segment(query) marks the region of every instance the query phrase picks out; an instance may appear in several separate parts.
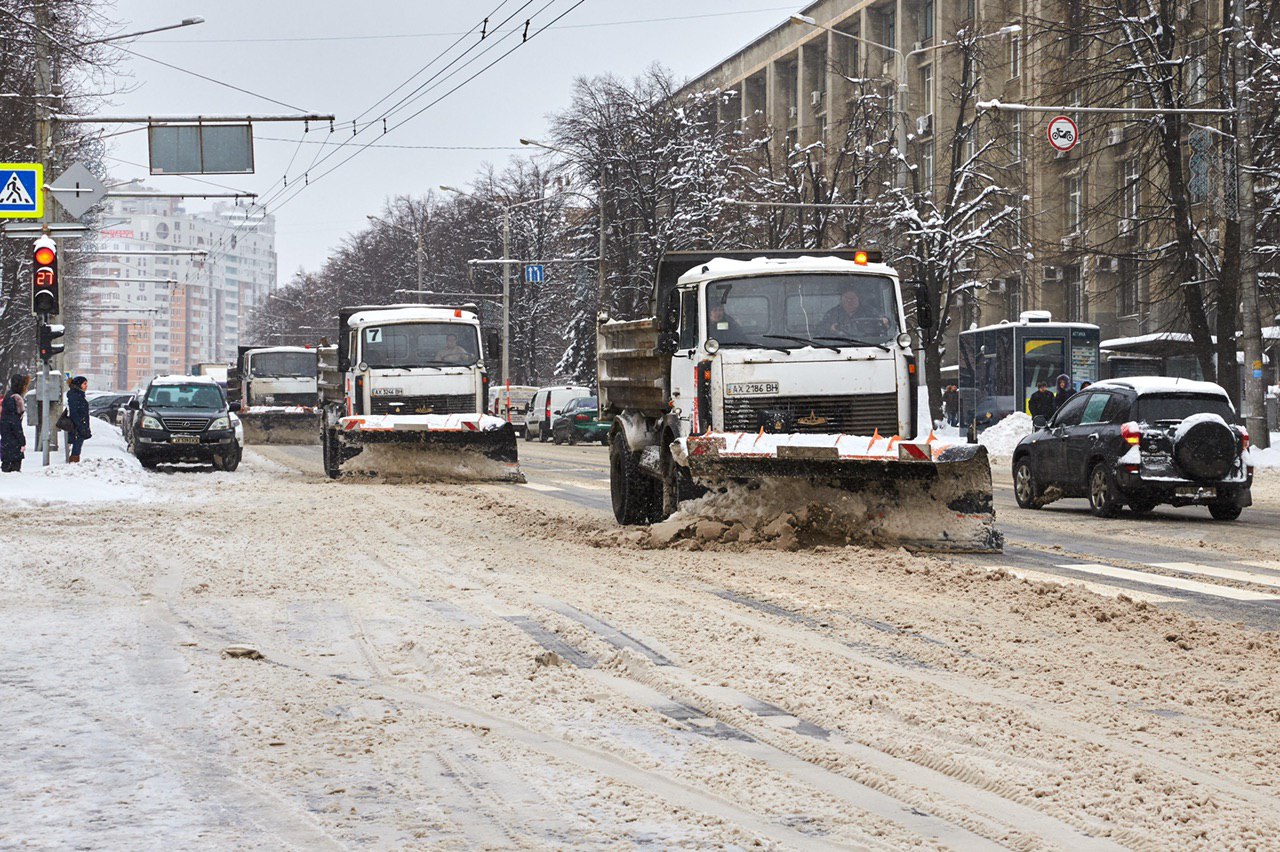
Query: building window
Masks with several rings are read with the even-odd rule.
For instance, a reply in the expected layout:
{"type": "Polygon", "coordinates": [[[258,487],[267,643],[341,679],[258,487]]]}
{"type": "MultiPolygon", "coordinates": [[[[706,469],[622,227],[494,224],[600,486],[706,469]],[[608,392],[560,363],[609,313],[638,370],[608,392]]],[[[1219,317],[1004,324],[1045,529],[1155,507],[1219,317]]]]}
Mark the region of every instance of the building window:
{"type": "Polygon", "coordinates": [[[1121,317],[1129,317],[1136,316],[1138,312],[1139,282],[1132,260],[1128,258],[1121,258],[1119,266],[1119,287],[1117,293],[1117,314],[1121,317]]]}
{"type": "Polygon", "coordinates": [[[927,115],[932,113],[932,107],[934,100],[934,69],[932,65],[926,65],[921,70],[921,97],[920,110],[922,115],[927,115]]]}
{"type": "Polygon", "coordinates": [[[1023,133],[1022,118],[1021,114],[1014,113],[1011,124],[1011,138],[1010,147],[1012,155],[1012,161],[1015,163],[1021,162],[1023,155],[1023,133]]]}
{"type": "Polygon", "coordinates": [[[922,42],[933,38],[934,34],[935,3],[931,0],[924,0],[921,6],[920,34],[922,42]]]}
{"type": "Polygon", "coordinates": [[[1082,181],[1080,177],[1075,176],[1066,178],[1064,188],[1065,214],[1064,218],[1065,232],[1067,236],[1082,233],[1083,204],[1082,191],[1082,181]]]}
{"type": "Polygon", "coordinates": [[[963,11],[962,20],[973,20],[976,16],[976,0],[965,0],[963,7],[963,11]]]}
{"type": "Polygon", "coordinates": [[[1011,80],[1019,77],[1021,73],[1021,69],[1022,55],[1020,38],[1018,34],[1008,36],[1009,61],[1010,70],[1009,74],[1011,80]]]}
{"type": "Polygon", "coordinates": [[[1124,161],[1122,165],[1121,214],[1118,230],[1120,235],[1126,235],[1132,233],[1136,230],[1140,205],[1140,161],[1136,158],[1131,158],[1124,161]]]}
{"type": "Polygon", "coordinates": [[[921,187],[923,191],[931,191],[934,179],[934,143],[930,141],[922,145],[921,165],[922,163],[921,174],[922,180],[921,187]]]}
{"type": "Polygon", "coordinates": [[[1184,66],[1186,95],[1186,99],[1189,104],[1201,104],[1207,99],[1208,89],[1207,66],[1207,39],[1199,39],[1189,43],[1188,57],[1184,66]]]}
{"type": "MultiPolygon", "coordinates": [[[[884,15],[884,45],[897,49],[896,26],[896,17],[894,11],[886,11],[884,15]]],[[[886,51],[885,62],[889,61],[892,57],[891,53],[886,51]]]]}

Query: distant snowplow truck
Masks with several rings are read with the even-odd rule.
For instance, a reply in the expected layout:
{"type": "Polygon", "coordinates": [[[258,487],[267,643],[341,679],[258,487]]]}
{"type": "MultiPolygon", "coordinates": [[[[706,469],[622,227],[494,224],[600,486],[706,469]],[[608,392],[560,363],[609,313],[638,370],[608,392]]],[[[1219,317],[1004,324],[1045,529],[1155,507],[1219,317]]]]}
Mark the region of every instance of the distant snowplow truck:
{"type": "MultiPolygon", "coordinates": [[[[598,323],[598,373],[601,416],[614,415],[610,438],[610,473],[613,513],[621,524],[651,523],[669,517],[681,502],[709,488],[781,478],[840,488],[865,496],[869,514],[904,512],[911,535],[893,542],[922,550],[999,551],[1002,537],[995,531],[990,465],[981,445],[944,446],[917,432],[918,378],[897,272],[866,252],[843,251],[668,253],[659,265],[651,318],[621,322],[602,315],[598,323]]],[[[916,320],[925,328],[932,322],[923,307],[916,320]]]]}
{"type": "MultiPolygon", "coordinates": [[[[373,473],[409,473],[417,460],[474,469],[468,462],[487,460],[490,478],[524,481],[519,471],[515,433],[510,423],[486,413],[489,380],[484,365],[478,312],[475,306],[404,305],[347,307],[340,309],[337,345],[321,347],[319,369],[323,409],[320,425],[326,475],[336,479],[341,475],[343,465],[369,449],[393,448],[402,454],[387,457],[386,467],[374,466],[373,473]]],[[[372,463],[367,457],[362,466],[367,470],[372,463]]]]}
{"type": "Polygon", "coordinates": [[[236,363],[227,373],[227,393],[229,401],[240,402],[242,406],[239,416],[243,424],[245,444],[315,444],[317,440],[318,389],[317,384],[317,353],[314,348],[286,346],[272,347],[240,346],[236,363]]]}

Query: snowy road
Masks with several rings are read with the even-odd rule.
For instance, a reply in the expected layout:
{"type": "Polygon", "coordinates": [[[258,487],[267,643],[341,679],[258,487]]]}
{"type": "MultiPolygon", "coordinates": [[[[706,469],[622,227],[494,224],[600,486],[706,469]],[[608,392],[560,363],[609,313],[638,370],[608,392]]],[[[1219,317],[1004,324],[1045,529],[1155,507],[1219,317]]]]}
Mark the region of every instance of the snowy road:
{"type": "Polygon", "coordinates": [[[606,456],[600,448],[520,444],[529,485],[431,485],[323,479],[316,448],[275,448],[251,455],[237,474],[145,474],[153,502],[0,506],[0,522],[15,533],[0,556],[0,687],[9,770],[0,781],[0,846],[131,848],[435,848],[690,847],[1043,849],[1274,848],[1280,832],[1280,711],[1275,702],[1280,636],[1258,628],[1280,590],[1272,529],[1188,519],[1097,523],[1068,508],[1000,517],[1014,544],[1003,557],[941,559],[845,547],[804,551],[640,549],[620,536],[608,515],[606,456]],[[1011,570],[1085,580],[1121,598],[1017,579],[1011,570]],[[262,659],[224,655],[234,644],[256,648],[262,659]]]}

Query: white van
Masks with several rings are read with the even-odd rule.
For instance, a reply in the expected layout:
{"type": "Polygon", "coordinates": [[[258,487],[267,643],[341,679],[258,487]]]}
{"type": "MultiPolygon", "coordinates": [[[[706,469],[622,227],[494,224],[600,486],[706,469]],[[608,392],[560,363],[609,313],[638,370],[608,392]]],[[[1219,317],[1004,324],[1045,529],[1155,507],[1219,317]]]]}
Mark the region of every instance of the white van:
{"type": "Polygon", "coordinates": [[[551,441],[552,436],[552,424],[555,412],[561,410],[570,400],[578,397],[595,395],[592,389],[580,386],[566,385],[539,388],[534,395],[528,409],[525,426],[525,441],[532,441],[535,437],[541,442],[551,441]]]}
{"type": "Polygon", "coordinates": [[[517,434],[524,434],[526,430],[526,418],[530,403],[538,388],[534,386],[525,386],[514,385],[510,386],[489,387],[489,413],[511,423],[517,434]]]}

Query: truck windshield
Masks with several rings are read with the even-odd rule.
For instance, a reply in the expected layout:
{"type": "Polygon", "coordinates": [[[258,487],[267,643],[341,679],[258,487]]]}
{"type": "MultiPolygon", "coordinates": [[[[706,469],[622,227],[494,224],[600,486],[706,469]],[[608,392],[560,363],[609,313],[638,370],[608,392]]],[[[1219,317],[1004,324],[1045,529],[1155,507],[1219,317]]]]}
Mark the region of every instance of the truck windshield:
{"type": "Polygon", "coordinates": [[[153,385],[148,389],[144,408],[163,408],[212,409],[216,410],[223,408],[223,399],[221,391],[215,384],[193,384],[153,385]]]}
{"type": "Polygon", "coordinates": [[[872,275],[832,273],[772,275],[719,281],[706,286],[707,337],[716,339],[722,346],[772,348],[882,346],[900,333],[894,283],[890,278],[872,275]]]}
{"type": "Polygon", "coordinates": [[[476,327],[458,323],[438,322],[421,322],[370,327],[363,329],[361,359],[374,369],[410,369],[420,367],[463,366],[474,365],[480,357],[476,327]]]}
{"type": "Polygon", "coordinates": [[[286,377],[315,378],[317,373],[317,358],[314,352],[270,352],[251,355],[250,371],[253,376],[267,378],[282,378],[286,377]]]}

